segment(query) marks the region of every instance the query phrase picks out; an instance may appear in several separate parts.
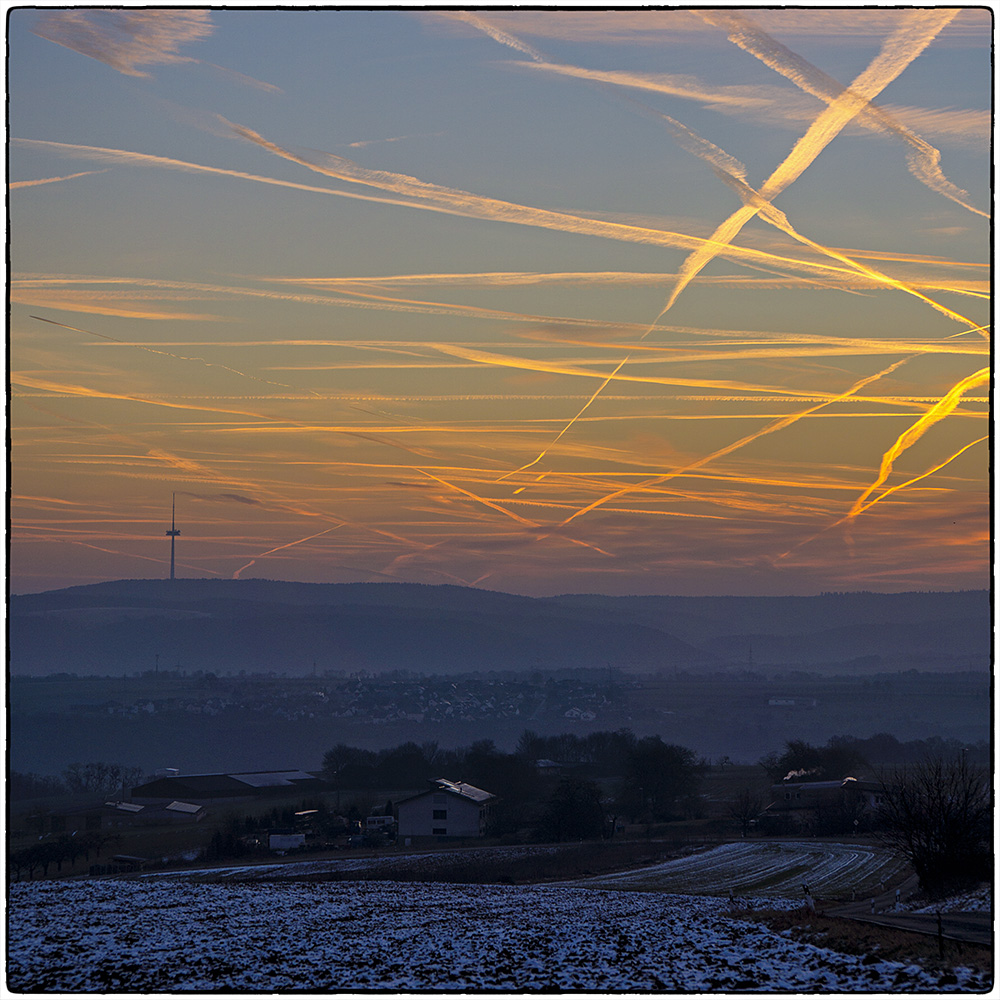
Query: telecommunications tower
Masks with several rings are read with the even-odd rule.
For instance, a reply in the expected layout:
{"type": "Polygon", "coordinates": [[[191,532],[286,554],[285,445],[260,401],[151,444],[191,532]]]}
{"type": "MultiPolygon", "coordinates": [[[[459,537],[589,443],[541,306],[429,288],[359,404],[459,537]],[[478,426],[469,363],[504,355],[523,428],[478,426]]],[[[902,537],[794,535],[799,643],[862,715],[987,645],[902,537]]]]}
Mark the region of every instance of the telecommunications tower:
{"type": "Polygon", "coordinates": [[[172,494],[172,508],[171,529],[165,532],[165,535],[171,538],[170,561],[170,579],[175,580],[175,539],[181,532],[176,528],[175,521],[175,494],[172,494]]]}

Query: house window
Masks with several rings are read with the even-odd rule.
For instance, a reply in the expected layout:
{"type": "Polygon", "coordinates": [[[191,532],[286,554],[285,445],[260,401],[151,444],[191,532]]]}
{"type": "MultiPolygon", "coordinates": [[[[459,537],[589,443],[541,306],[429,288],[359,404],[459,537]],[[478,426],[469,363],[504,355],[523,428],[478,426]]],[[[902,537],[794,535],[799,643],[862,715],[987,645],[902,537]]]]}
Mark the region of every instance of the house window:
{"type": "Polygon", "coordinates": [[[447,809],[435,809],[433,811],[432,818],[435,820],[447,820],[447,809]]]}
{"type": "Polygon", "coordinates": [[[446,828],[432,828],[432,835],[436,835],[443,836],[448,834],[446,828]]]}

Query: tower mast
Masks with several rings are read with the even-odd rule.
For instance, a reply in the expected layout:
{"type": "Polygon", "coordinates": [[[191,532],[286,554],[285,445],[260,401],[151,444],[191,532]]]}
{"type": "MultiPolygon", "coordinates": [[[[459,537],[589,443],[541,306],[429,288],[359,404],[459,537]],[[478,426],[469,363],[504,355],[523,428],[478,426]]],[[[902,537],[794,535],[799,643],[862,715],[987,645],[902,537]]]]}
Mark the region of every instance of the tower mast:
{"type": "Polygon", "coordinates": [[[175,539],[181,532],[175,527],[175,492],[172,496],[172,508],[171,529],[164,533],[171,538],[170,565],[170,580],[175,580],[175,539]]]}

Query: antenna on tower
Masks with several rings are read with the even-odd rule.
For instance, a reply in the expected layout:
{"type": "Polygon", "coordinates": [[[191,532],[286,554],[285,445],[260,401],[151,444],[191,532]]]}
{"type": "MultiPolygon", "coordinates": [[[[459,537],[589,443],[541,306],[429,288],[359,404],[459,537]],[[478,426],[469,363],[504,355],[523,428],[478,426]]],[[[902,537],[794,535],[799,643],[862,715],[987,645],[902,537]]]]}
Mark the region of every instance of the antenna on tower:
{"type": "Polygon", "coordinates": [[[175,527],[175,501],[176,493],[172,494],[172,508],[171,529],[164,533],[171,538],[170,565],[170,580],[175,580],[175,539],[181,532],[175,527]]]}

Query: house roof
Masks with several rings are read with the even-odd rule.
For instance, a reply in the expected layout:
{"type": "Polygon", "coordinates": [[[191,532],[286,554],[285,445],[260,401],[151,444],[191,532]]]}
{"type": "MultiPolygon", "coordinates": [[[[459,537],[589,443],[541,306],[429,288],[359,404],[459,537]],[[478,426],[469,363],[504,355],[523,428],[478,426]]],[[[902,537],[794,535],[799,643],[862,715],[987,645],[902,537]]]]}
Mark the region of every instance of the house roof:
{"type": "Polygon", "coordinates": [[[870,791],[876,791],[882,787],[880,783],[872,781],[859,780],[852,777],[845,777],[844,779],[834,780],[803,782],[780,782],[772,786],[773,789],[792,789],[813,792],[829,791],[843,788],[870,791]]]}
{"type": "Polygon", "coordinates": [[[263,787],[286,786],[302,781],[315,781],[315,776],[300,770],[290,771],[272,771],[241,773],[234,773],[229,776],[235,779],[253,787],[263,787]]]}
{"type": "Polygon", "coordinates": [[[164,807],[165,810],[188,814],[195,814],[200,811],[202,811],[204,807],[196,804],[179,801],[173,801],[164,807]]]}
{"type": "Polygon", "coordinates": [[[436,778],[431,781],[431,788],[417,794],[401,800],[397,805],[403,802],[408,802],[427,795],[441,792],[460,797],[473,802],[481,803],[497,798],[494,794],[462,781],[454,781],[444,778],[436,778]]]}
{"type": "Polygon", "coordinates": [[[312,774],[299,770],[247,772],[222,774],[194,774],[160,777],[132,789],[133,796],[175,799],[180,796],[196,799],[209,797],[248,796],[267,789],[292,789],[304,786],[322,787],[324,783],[312,774]]]}
{"type": "Polygon", "coordinates": [[[143,805],[122,801],[108,801],[103,805],[108,808],[123,812],[134,813],[138,813],[145,809],[143,805]]]}

